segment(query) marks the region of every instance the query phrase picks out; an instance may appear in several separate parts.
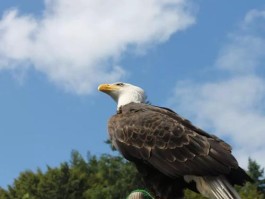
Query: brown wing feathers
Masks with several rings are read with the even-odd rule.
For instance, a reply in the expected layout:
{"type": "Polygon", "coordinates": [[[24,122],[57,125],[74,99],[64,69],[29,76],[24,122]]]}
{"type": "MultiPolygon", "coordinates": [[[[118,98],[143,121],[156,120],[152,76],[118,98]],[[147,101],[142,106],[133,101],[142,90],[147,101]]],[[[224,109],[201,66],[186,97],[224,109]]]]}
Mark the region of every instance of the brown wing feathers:
{"type": "Polygon", "coordinates": [[[198,185],[196,189],[194,181],[186,182],[184,178],[186,179],[185,175],[198,177],[202,179],[207,180],[209,176],[218,179],[228,179],[231,184],[238,184],[242,185],[245,181],[251,181],[245,171],[239,167],[237,162],[231,153],[231,146],[215,136],[209,134],[194,126],[188,121],[178,115],[169,109],[162,108],[144,104],[138,104],[132,103],[121,107],[117,114],[110,119],[108,126],[110,137],[114,146],[118,149],[125,158],[134,162],[139,172],[141,173],[148,188],[153,191],[156,196],[161,199],[170,199],[182,197],[184,188],[188,188],[194,191],[198,191],[198,185]]]}
{"type": "Polygon", "coordinates": [[[151,164],[165,174],[171,176],[175,176],[187,174],[197,175],[212,174],[225,174],[229,172],[231,168],[237,168],[237,162],[230,153],[231,147],[221,140],[214,137],[193,126],[187,121],[172,112],[168,110],[146,105],[141,106],[134,104],[129,104],[122,108],[121,113],[116,115],[110,120],[109,126],[111,138],[121,150],[122,153],[125,157],[141,159],[151,164]],[[114,133],[112,129],[117,130],[114,133]]]}

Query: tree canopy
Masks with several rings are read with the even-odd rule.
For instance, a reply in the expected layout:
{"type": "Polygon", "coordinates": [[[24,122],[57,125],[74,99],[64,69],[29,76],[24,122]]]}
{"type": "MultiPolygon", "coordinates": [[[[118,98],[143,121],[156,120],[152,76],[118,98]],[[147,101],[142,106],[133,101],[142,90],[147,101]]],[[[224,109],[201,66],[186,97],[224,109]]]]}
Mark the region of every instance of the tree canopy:
{"type": "MultiPolygon", "coordinates": [[[[128,162],[119,156],[113,156],[104,154],[99,157],[93,156],[89,156],[86,160],[76,151],[72,151],[70,161],[61,163],[59,166],[54,168],[47,166],[46,172],[39,169],[35,172],[31,171],[24,171],[14,180],[13,184],[8,186],[6,190],[0,187],[0,199],[103,199],[125,199],[134,189],[145,189],[144,184],[136,170],[133,164],[128,162]]],[[[243,199],[265,199],[264,194],[264,176],[263,178],[264,169],[255,161],[249,158],[249,163],[248,170],[249,174],[255,182],[249,183],[242,187],[236,187],[243,199]]],[[[203,199],[204,197],[191,191],[187,190],[185,191],[186,198],[193,199],[203,199]]]]}

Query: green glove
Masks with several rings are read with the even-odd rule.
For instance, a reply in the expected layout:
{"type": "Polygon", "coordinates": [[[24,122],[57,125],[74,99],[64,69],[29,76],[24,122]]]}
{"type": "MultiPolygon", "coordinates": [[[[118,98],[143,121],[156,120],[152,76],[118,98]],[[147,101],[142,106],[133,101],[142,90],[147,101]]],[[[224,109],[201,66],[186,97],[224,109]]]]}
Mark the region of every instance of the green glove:
{"type": "Polygon", "coordinates": [[[139,190],[135,190],[132,192],[131,193],[126,199],[154,199],[147,191],[138,189],[139,190]]]}

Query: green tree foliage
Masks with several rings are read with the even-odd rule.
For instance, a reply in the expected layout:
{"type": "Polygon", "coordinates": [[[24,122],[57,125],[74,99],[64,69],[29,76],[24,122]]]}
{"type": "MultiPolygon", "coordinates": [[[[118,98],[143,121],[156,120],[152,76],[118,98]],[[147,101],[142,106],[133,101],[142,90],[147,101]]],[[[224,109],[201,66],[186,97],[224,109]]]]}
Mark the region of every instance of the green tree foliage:
{"type": "Polygon", "coordinates": [[[139,177],[134,167],[130,163],[126,162],[120,157],[112,157],[108,155],[103,155],[98,161],[94,156],[91,160],[91,165],[92,165],[89,178],[88,177],[89,182],[92,186],[85,193],[86,198],[92,199],[97,198],[104,198],[108,199],[117,198],[125,198],[128,193],[132,190],[141,186],[141,182],[139,182],[139,177]]]}
{"type": "Polygon", "coordinates": [[[0,199],[9,199],[8,194],[8,192],[2,188],[0,186],[0,199]]]}
{"type": "Polygon", "coordinates": [[[264,181],[263,177],[264,169],[255,161],[250,158],[249,157],[248,164],[248,172],[249,176],[253,179],[253,183],[248,182],[242,187],[236,186],[238,187],[236,187],[242,198],[243,199],[265,199],[264,190],[264,181]]]}
{"type": "Polygon", "coordinates": [[[36,172],[28,171],[22,172],[14,182],[12,186],[8,186],[7,190],[0,188],[0,199],[103,199],[114,199],[125,198],[132,190],[140,187],[143,188],[139,177],[133,165],[124,160],[123,158],[109,155],[103,155],[98,158],[94,156],[89,157],[87,161],[76,151],[72,151],[70,162],[63,162],[60,166],[55,168],[47,167],[47,172],[42,172],[39,168],[36,172]]]}
{"type": "Polygon", "coordinates": [[[242,187],[236,187],[242,199],[265,199],[264,194],[263,194],[259,191],[258,190],[256,185],[248,182],[242,187]]]}
{"type": "Polygon", "coordinates": [[[249,158],[248,163],[248,172],[251,177],[254,181],[255,185],[259,188],[257,189],[264,194],[265,194],[265,185],[264,172],[264,168],[261,168],[261,167],[256,161],[251,159],[252,158],[249,158]]]}
{"type": "MultiPolygon", "coordinates": [[[[57,167],[53,168],[48,166],[46,171],[44,172],[39,169],[35,172],[29,171],[25,171],[20,174],[13,184],[6,189],[0,188],[0,199],[103,199],[125,199],[129,193],[136,189],[144,189],[142,181],[133,164],[129,163],[119,156],[103,155],[99,157],[89,156],[86,160],[76,151],[72,151],[70,162],[63,162],[57,167]]],[[[264,183],[263,174],[264,170],[258,165],[256,161],[249,159],[249,163],[248,172],[255,182],[253,183],[248,183],[242,187],[236,187],[242,198],[243,199],[265,199],[264,194],[264,183]]],[[[198,194],[188,190],[186,190],[185,195],[187,199],[206,199],[198,194]]]]}
{"type": "Polygon", "coordinates": [[[190,190],[186,189],[185,192],[185,198],[190,199],[208,199],[204,197],[200,194],[194,192],[190,190]]]}
{"type": "Polygon", "coordinates": [[[248,173],[255,182],[259,183],[261,179],[262,177],[263,179],[264,169],[265,168],[261,168],[260,165],[258,165],[256,161],[251,159],[250,157],[248,160],[248,173]]]}

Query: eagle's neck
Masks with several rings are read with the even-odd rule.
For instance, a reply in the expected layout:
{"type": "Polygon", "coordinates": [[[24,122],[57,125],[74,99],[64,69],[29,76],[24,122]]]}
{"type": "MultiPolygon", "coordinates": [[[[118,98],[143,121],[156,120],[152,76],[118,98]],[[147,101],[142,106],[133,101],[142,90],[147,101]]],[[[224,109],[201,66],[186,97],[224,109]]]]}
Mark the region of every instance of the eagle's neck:
{"type": "Polygon", "coordinates": [[[123,95],[119,96],[118,100],[117,101],[117,112],[120,108],[121,107],[130,103],[145,103],[146,99],[146,95],[145,97],[144,93],[134,92],[132,93],[124,93],[123,95]]]}

